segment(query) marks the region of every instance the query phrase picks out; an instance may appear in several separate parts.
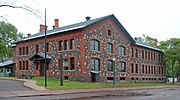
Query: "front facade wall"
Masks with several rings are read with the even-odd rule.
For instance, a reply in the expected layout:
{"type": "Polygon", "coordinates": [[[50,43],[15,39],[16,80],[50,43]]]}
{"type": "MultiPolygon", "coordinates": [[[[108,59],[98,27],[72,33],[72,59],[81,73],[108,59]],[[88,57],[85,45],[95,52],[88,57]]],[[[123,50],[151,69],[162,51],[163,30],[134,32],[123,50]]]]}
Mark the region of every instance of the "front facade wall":
{"type": "MultiPolygon", "coordinates": [[[[57,77],[59,78],[60,74],[60,55],[62,55],[64,59],[68,59],[69,61],[72,56],[75,60],[74,61],[75,68],[71,70],[69,69],[65,70],[64,72],[64,76],[69,77],[70,80],[76,80],[80,81],[79,76],[82,76],[80,68],[81,67],[80,63],[81,51],[80,53],[81,47],[80,49],[82,39],[81,38],[82,36],[81,31],[72,31],[70,32],[62,33],[59,35],[57,35],[47,36],[48,50],[47,54],[51,57],[51,60],[48,66],[47,74],[48,76],[57,77]],[[59,50],[59,41],[63,41],[63,42],[67,40],[70,43],[71,39],[75,40],[74,41],[74,48],[72,49],[70,49],[70,44],[68,46],[68,50],[64,50],[64,45],[62,50],[59,50]],[[77,56],[78,55],[80,56],[77,56]]],[[[37,65],[28,59],[36,53],[44,53],[45,49],[44,38],[38,38],[40,39],[36,39],[20,43],[19,42],[16,46],[16,55],[13,55],[17,58],[13,61],[16,62],[16,73],[17,77],[23,78],[23,76],[27,77],[28,78],[32,76],[40,76],[41,74],[41,63],[44,67],[43,62],[40,63],[36,66],[37,65]],[[24,47],[24,48],[28,47],[28,52],[27,54],[25,49],[24,53],[20,54],[20,50],[19,49],[24,47]],[[36,46],[38,45],[38,50],[36,50],[36,46]],[[28,64],[26,63],[27,61],[28,63],[28,64]],[[21,66],[20,64],[21,61],[21,66]],[[28,69],[27,67],[28,65],[28,69]],[[37,67],[38,65],[38,69],[37,67]],[[20,68],[21,67],[23,68],[20,68]]],[[[70,64],[69,62],[68,60],[68,64],[70,64]]],[[[22,51],[23,53],[23,50],[22,51]]]]}
{"type": "MultiPolygon", "coordinates": [[[[74,60],[74,64],[75,68],[71,69],[70,67],[64,70],[64,78],[75,81],[96,82],[106,82],[114,80],[114,69],[115,71],[115,77],[118,82],[124,81],[129,82],[163,82],[165,77],[164,71],[165,69],[162,63],[158,61],[158,57],[154,60],[142,59],[142,50],[149,52],[155,53],[155,55],[162,54],[159,52],[141,47],[138,46],[131,43],[129,39],[125,35],[114,22],[112,19],[109,18],[102,21],[84,28],[79,30],[71,31],[54,35],[48,36],[47,41],[49,44],[49,49],[48,54],[52,59],[47,70],[48,76],[55,77],[59,78],[60,72],[60,55],[63,55],[63,58],[68,60],[68,66],[71,66],[69,61],[73,56],[74,60]],[[155,67],[156,72],[146,73],[142,71],[142,65],[147,66],[151,66],[155,67]],[[99,51],[91,50],[91,40],[95,40],[99,42],[99,51]],[[99,63],[99,70],[92,70],[92,59],[98,59],[99,63]],[[108,60],[113,61],[113,69],[108,72],[108,60]],[[125,65],[125,71],[120,71],[120,64],[122,61],[125,65]],[[108,53],[107,43],[112,45],[112,53],[108,53]],[[74,48],[70,50],[70,43],[71,39],[74,39],[74,48]],[[119,54],[119,47],[123,47],[125,52],[124,51],[124,55],[119,54]],[[64,44],[67,39],[68,41],[68,50],[64,50],[64,44]],[[63,50],[59,50],[59,41],[63,41],[63,47],[62,45],[63,50]],[[135,57],[135,48],[139,52],[137,57],[135,57]],[[134,68],[132,73],[132,64],[138,66],[134,68]],[[132,48],[134,49],[133,56],[132,55],[132,48]],[[109,31],[112,34],[108,35],[109,31]],[[158,70],[160,66],[160,71],[158,70]]],[[[33,62],[29,61],[29,58],[36,53],[36,44],[39,47],[38,52],[45,52],[44,43],[44,39],[42,38],[32,40],[23,42],[16,44],[15,57],[14,61],[16,62],[16,76],[21,77],[24,75],[28,77],[33,76],[40,76],[40,65],[38,65],[38,69],[33,62]],[[24,48],[28,47],[28,52],[20,55],[19,48],[24,48]],[[19,64],[21,60],[21,65],[19,64]]]]}

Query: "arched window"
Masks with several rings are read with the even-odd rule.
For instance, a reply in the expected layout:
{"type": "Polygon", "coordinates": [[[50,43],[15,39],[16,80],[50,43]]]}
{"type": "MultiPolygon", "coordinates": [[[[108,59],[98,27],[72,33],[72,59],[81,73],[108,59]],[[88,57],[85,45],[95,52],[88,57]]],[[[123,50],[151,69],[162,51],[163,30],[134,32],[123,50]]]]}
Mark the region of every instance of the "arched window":
{"type": "Polygon", "coordinates": [[[113,45],[111,43],[107,43],[107,52],[109,53],[113,53],[113,45]]]}
{"type": "Polygon", "coordinates": [[[94,71],[100,71],[100,60],[96,58],[92,58],[91,61],[91,70],[94,71]]]}
{"type": "Polygon", "coordinates": [[[91,40],[90,44],[91,46],[91,50],[100,51],[100,44],[98,40],[91,40]]]}
{"type": "Polygon", "coordinates": [[[126,72],[126,66],[125,62],[121,62],[119,63],[120,71],[121,72],[126,72]]]}
{"type": "Polygon", "coordinates": [[[125,55],[125,47],[124,46],[120,46],[119,49],[119,55],[123,55],[121,56],[125,55]]]}
{"type": "Polygon", "coordinates": [[[107,70],[109,71],[113,71],[113,61],[112,60],[108,60],[107,63],[107,70]]]}

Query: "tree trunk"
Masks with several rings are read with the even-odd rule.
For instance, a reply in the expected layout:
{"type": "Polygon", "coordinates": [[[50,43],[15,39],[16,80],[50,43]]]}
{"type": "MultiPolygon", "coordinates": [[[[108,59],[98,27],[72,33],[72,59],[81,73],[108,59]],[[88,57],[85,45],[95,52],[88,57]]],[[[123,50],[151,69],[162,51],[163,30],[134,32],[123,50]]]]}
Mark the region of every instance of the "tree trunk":
{"type": "Polygon", "coordinates": [[[176,83],[175,82],[175,77],[174,68],[175,58],[172,62],[172,70],[173,74],[172,72],[173,76],[173,80],[172,84],[176,83]]]}

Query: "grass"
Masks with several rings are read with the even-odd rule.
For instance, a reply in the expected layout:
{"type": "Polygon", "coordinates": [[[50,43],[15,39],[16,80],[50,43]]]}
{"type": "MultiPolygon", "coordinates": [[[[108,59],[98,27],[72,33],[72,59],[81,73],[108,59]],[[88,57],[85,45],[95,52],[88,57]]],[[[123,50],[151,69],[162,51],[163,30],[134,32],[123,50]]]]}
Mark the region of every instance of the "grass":
{"type": "MultiPolygon", "coordinates": [[[[64,82],[64,86],[60,86],[59,84],[60,84],[58,79],[54,78],[48,78],[47,83],[48,84],[47,88],[51,90],[57,90],[72,89],[90,89],[105,88],[112,88],[112,83],[93,83],[79,82],[69,81],[65,80],[64,82]]],[[[151,86],[168,86],[173,84],[161,83],[135,83],[137,84],[133,83],[118,83],[116,87],[119,88],[135,87],[151,86]]],[[[37,81],[37,85],[42,86],[44,86],[44,78],[40,77],[34,77],[33,80],[37,81]]],[[[175,85],[180,85],[180,83],[176,83],[175,85]]]]}
{"type": "Polygon", "coordinates": [[[16,77],[10,76],[5,76],[7,77],[3,76],[0,76],[0,79],[18,79],[16,77]]]}
{"type": "MultiPolygon", "coordinates": [[[[69,81],[65,80],[64,82],[64,86],[60,86],[59,84],[60,84],[58,79],[52,78],[48,78],[47,84],[48,84],[47,88],[51,90],[55,90],[68,89],[86,89],[101,88],[108,88],[112,87],[112,84],[109,83],[109,84],[92,83],[79,82],[69,81]]],[[[42,86],[44,86],[44,78],[40,77],[34,77],[33,80],[37,81],[37,85],[42,86]]]]}

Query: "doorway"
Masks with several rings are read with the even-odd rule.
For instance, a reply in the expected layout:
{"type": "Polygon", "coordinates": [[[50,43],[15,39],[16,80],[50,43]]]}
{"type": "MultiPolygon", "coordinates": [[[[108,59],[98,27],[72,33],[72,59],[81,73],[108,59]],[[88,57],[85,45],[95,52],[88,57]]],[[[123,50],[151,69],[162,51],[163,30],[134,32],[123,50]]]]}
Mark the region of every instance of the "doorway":
{"type": "Polygon", "coordinates": [[[45,69],[43,65],[44,64],[40,64],[40,76],[44,76],[44,73],[45,69]]]}
{"type": "Polygon", "coordinates": [[[99,80],[99,74],[95,73],[92,73],[91,71],[91,82],[98,82],[99,80]]]}

